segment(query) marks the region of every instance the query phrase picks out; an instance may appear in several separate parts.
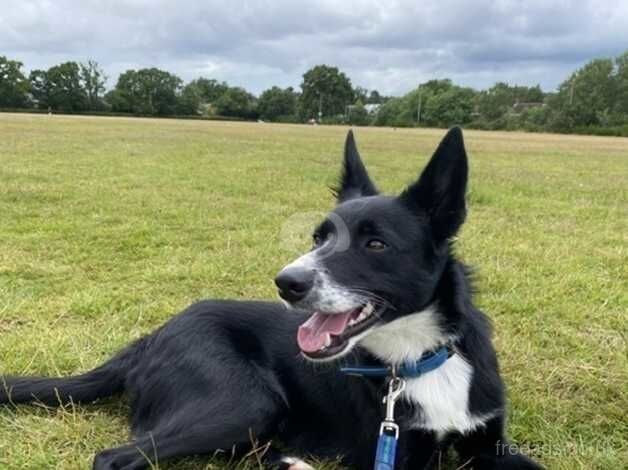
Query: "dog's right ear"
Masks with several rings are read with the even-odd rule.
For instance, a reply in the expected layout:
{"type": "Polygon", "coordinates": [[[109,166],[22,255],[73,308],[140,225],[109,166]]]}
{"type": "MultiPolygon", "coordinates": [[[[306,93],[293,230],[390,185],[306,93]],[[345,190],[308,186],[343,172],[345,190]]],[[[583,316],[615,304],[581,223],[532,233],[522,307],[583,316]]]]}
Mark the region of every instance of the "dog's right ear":
{"type": "Polygon", "coordinates": [[[350,130],[347,135],[345,144],[344,161],[340,181],[338,186],[332,189],[339,203],[343,202],[347,200],[365,196],[372,196],[378,194],[378,191],[372,182],[361,159],[357,149],[352,131],[350,130]]]}
{"type": "Polygon", "coordinates": [[[468,163],[461,128],[455,127],[450,129],[443,139],[421,175],[418,181],[408,187],[400,196],[401,201],[412,210],[421,214],[429,219],[434,239],[438,242],[443,241],[455,235],[457,231],[464,221],[466,213],[465,197],[468,175],[468,163]]]}

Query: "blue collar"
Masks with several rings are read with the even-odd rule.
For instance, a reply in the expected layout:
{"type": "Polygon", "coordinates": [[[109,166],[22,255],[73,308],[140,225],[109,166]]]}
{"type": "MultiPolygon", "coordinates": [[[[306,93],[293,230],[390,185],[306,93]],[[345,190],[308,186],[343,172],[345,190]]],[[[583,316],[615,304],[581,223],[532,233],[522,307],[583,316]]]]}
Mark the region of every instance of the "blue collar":
{"type": "MultiPolygon", "coordinates": [[[[402,378],[415,378],[434,370],[443,365],[454,352],[452,349],[446,346],[443,346],[437,350],[425,352],[417,361],[404,362],[395,370],[395,375],[402,378]]],[[[391,366],[354,366],[350,367],[341,367],[340,371],[345,374],[349,375],[369,377],[387,377],[393,375],[393,371],[391,366]]]]}

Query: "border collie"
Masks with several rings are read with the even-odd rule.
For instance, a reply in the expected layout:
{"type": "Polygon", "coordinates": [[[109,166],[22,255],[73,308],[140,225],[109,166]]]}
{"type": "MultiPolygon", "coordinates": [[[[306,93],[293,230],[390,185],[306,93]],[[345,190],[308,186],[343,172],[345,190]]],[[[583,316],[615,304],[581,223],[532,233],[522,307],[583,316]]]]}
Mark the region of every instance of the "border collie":
{"type": "Polygon", "coordinates": [[[467,270],[453,255],[452,241],[465,218],[468,168],[461,130],[455,127],[447,133],[418,180],[397,196],[380,196],[361,160],[350,131],[346,139],[343,171],[336,192],[337,205],[314,231],[312,249],[283,269],[275,280],[284,303],[209,300],[194,304],[149,335],[139,339],[104,364],[84,374],[65,378],[0,376],[0,404],[39,402],[52,406],[72,401],[85,403],[124,392],[131,398],[132,442],[96,454],[93,469],[126,470],[145,468],[153,461],[219,451],[247,454],[257,444],[264,466],[294,469],[313,468],[305,462],[309,457],[338,459],[352,469],[430,469],[439,451],[453,444],[463,467],[479,469],[536,469],[541,467],[520,453],[504,452],[505,396],[486,316],[473,305],[467,270]]]}

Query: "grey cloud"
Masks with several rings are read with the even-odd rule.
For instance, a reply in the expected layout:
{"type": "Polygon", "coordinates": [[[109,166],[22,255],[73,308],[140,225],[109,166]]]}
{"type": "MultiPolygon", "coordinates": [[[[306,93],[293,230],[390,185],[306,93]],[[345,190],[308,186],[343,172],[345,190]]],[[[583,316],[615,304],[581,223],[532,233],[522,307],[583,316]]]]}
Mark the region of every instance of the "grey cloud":
{"type": "Polygon", "coordinates": [[[594,57],[616,55],[628,48],[628,4],[621,2],[509,0],[468,2],[459,0],[421,1],[247,1],[243,2],[138,0],[92,1],[0,0],[0,53],[22,60],[29,69],[49,66],[64,60],[97,59],[108,72],[112,86],[118,74],[128,68],[151,66],[162,67],[188,80],[200,75],[214,77],[259,92],[273,84],[298,86],[303,72],[316,63],[336,64],[349,75],[354,83],[394,94],[404,93],[426,79],[449,77],[462,84],[484,88],[499,80],[530,84],[539,83],[547,89],[555,88],[574,69],[594,57]]]}

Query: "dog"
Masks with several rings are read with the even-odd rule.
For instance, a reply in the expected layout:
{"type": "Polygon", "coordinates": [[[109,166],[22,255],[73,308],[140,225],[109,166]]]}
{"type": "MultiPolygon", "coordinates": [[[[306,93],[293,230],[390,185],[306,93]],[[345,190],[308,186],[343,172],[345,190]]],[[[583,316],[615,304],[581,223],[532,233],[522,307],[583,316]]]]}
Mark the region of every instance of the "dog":
{"type": "Polygon", "coordinates": [[[486,469],[540,469],[538,464],[505,444],[505,394],[487,317],[473,305],[469,271],[453,254],[453,239],[465,219],[468,164],[461,129],[450,128],[420,176],[398,196],[381,196],[359,156],[352,132],[347,135],[341,179],[335,190],[337,205],[314,231],[312,249],[282,269],[275,279],[282,302],[207,300],[192,305],[152,333],[136,341],[102,365],[86,373],[66,378],[1,376],[0,404],[38,402],[51,406],[72,402],[87,403],[125,392],[130,398],[132,443],[103,451],[94,456],[94,470],[146,469],[152,461],[221,451],[245,455],[256,444],[263,466],[295,470],[314,468],[305,462],[309,457],[339,459],[343,465],[358,469],[430,469],[439,451],[453,445],[463,468],[486,469]]]}

